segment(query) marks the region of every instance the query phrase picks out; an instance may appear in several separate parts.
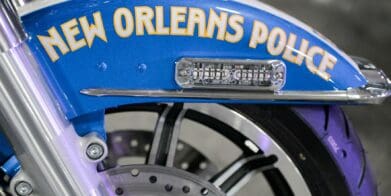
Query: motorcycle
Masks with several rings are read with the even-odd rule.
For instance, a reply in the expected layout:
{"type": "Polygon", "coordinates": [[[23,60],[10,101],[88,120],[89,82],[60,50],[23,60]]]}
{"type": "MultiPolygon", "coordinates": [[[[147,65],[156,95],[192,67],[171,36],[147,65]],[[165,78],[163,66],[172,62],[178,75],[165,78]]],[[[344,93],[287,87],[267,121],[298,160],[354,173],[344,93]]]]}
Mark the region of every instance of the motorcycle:
{"type": "Polygon", "coordinates": [[[274,8],[255,0],[164,0],[136,1],[114,0],[101,1],[91,0],[1,0],[0,5],[0,135],[1,195],[8,195],[179,195],[207,195],[211,196],[240,195],[377,195],[376,185],[363,148],[353,127],[340,107],[349,104],[380,104],[391,95],[391,82],[383,71],[366,59],[348,56],[323,35],[294,18],[274,8]]]}

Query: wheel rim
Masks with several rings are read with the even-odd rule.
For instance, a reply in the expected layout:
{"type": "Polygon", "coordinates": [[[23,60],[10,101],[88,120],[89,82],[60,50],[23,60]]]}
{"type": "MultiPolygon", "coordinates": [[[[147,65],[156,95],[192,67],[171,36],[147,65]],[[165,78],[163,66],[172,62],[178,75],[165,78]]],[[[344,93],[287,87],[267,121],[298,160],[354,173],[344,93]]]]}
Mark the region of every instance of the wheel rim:
{"type": "MultiPolygon", "coordinates": [[[[215,174],[209,181],[228,195],[233,195],[243,187],[253,175],[260,171],[263,172],[264,176],[269,180],[268,176],[282,176],[284,183],[294,195],[311,195],[306,183],[299,170],[280,146],[260,127],[243,115],[225,106],[214,104],[173,104],[175,105],[142,106],[131,107],[109,111],[110,114],[120,112],[153,112],[158,114],[153,140],[150,151],[145,162],[149,165],[157,165],[167,167],[173,167],[174,163],[176,148],[179,138],[182,121],[186,119],[200,123],[207,126],[216,126],[212,124],[224,124],[234,130],[237,134],[232,134],[220,133],[232,140],[244,153],[239,157],[234,162],[215,174]],[[204,122],[202,118],[209,119],[210,122],[204,122]]],[[[271,186],[274,192],[280,187],[271,186]]],[[[117,127],[111,129],[111,131],[121,129],[117,127]]],[[[138,119],[138,125],[143,124],[138,119]]],[[[145,123],[144,124],[148,123],[148,119],[145,123]]]]}

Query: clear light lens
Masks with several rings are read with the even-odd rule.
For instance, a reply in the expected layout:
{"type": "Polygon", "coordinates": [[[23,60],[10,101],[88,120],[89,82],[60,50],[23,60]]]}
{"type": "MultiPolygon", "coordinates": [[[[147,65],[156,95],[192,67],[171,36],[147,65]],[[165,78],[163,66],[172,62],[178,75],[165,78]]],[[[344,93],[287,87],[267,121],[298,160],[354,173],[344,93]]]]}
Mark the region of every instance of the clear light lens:
{"type": "Polygon", "coordinates": [[[176,63],[176,81],[179,86],[186,89],[214,89],[237,90],[259,90],[278,91],[284,86],[286,78],[286,66],[282,61],[274,60],[248,60],[226,59],[212,59],[190,58],[184,58],[176,63]]]}

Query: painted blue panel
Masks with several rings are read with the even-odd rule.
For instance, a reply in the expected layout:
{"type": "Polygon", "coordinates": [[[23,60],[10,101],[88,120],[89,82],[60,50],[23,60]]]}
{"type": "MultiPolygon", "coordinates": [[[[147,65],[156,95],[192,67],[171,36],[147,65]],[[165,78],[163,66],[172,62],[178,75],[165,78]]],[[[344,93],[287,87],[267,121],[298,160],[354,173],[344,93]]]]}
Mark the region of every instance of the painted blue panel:
{"type": "MultiPolygon", "coordinates": [[[[0,168],[4,173],[10,177],[12,177],[16,175],[19,170],[20,170],[21,166],[18,160],[17,160],[16,156],[13,156],[7,160],[0,168]]],[[[4,148],[6,147],[2,147],[0,148],[4,148]]]]}
{"type": "Polygon", "coordinates": [[[10,158],[13,154],[14,153],[10,144],[6,137],[3,133],[4,132],[0,131],[0,164],[4,163],[6,160],[10,158]]]}
{"type": "Polygon", "coordinates": [[[76,131],[78,135],[83,137],[92,132],[94,132],[98,134],[101,138],[101,139],[105,140],[107,139],[105,127],[104,129],[104,120],[105,112],[103,109],[102,111],[98,111],[79,116],[76,118],[72,119],[72,122],[76,131]]]}
{"type": "MultiPolygon", "coordinates": [[[[283,90],[310,90],[314,91],[331,90],[342,90],[352,87],[359,87],[365,85],[366,81],[352,62],[330,43],[322,39],[312,30],[306,30],[287,20],[279,17],[273,13],[233,1],[211,0],[165,0],[131,1],[120,0],[112,1],[97,1],[86,0],[82,1],[71,1],[33,13],[22,18],[25,27],[30,36],[29,43],[39,59],[44,65],[45,72],[52,81],[52,85],[57,91],[58,95],[63,101],[63,105],[69,118],[73,118],[77,116],[106,108],[129,103],[173,101],[168,99],[119,98],[115,97],[90,97],[79,94],[80,89],[93,88],[139,89],[154,89],[175,90],[179,88],[174,79],[174,64],[180,57],[200,57],[252,59],[280,59],[286,61],[287,67],[287,82],[283,90]],[[203,9],[208,17],[211,7],[218,13],[227,11],[230,15],[239,14],[245,18],[243,26],[244,30],[244,37],[237,43],[233,43],[217,40],[215,35],[212,39],[195,36],[152,35],[135,36],[135,32],[129,38],[121,38],[116,34],[113,24],[113,12],[120,7],[126,7],[134,13],[134,6],[148,6],[152,8],[156,6],[164,6],[164,22],[168,27],[170,19],[169,15],[171,6],[178,6],[193,7],[203,9]],[[332,79],[327,81],[309,71],[304,63],[300,66],[288,62],[283,59],[282,55],[276,56],[270,55],[265,44],[260,45],[255,49],[248,47],[254,20],[262,21],[271,29],[278,27],[284,30],[287,34],[292,33],[298,35],[298,40],[305,39],[310,42],[310,47],[318,46],[337,58],[338,62],[332,70],[327,70],[332,79]],[[62,55],[57,49],[60,59],[53,63],[49,58],[38,39],[36,35],[48,35],[47,30],[54,26],[65,40],[60,25],[74,18],[85,16],[92,22],[92,14],[97,11],[101,13],[106,31],[107,43],[96,37],[91,48],[87,47],[62,55]]],[[[80,34],[75,38],[82,39],[84,35],[80,34]]],[[[190,100],[185,101],[198,102],[202,100],[190,100]]],[[[228,28],[228,32],[233,32],[233,28],[228,28]]],[[[175,101],[184,101],[177,98],[175,101]]],[[[319,63],[317,57],[315,62],[319,63]]]]}

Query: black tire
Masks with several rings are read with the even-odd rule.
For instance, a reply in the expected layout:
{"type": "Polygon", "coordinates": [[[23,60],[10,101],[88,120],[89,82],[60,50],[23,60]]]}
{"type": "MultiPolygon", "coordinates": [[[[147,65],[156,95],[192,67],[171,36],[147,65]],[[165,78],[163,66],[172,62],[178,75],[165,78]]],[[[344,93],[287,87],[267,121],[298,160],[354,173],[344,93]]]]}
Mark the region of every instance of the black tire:
{"type": "Polygon", "coordinates": [[[251,119],[266,131],[271,137],[275,139],[294,162],[304,178],[309,188],[312,195],[327,196],[366,195],[364,196],[377,195],[376,187],[369,169],[362,146],[356,134],[344,114],[340,108],[327,106],[323,107],[304,107],[266,106],[242,105],[229,105],[229,107],[234,109],[251,119]],[[326,139],[331,137],[339,141],[344,141],[339,148],[343,151],[334,153],[332,144],[326,139]],[[360,171],[353,171],[352,163],[361,168],[360,171]],[[346,176],[353,172],[357,174],[357,178],[352,178],[352,176],[346,176]],[[357,162],[350,162],[350,160],[361,160],[357,162]]]}

